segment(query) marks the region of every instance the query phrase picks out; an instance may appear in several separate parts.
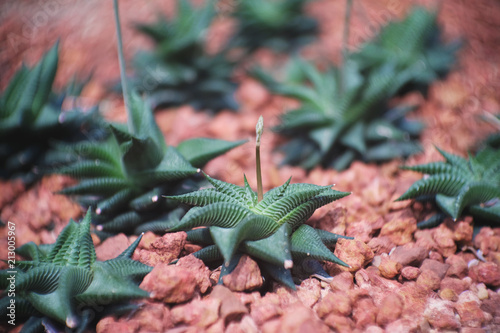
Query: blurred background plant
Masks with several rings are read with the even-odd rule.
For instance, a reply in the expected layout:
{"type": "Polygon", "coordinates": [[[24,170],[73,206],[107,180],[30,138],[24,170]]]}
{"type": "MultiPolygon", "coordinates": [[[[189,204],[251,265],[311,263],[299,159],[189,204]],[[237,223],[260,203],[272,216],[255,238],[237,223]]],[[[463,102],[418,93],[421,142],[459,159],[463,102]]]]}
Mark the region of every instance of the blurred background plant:
{"type": "Polygon", "coordinates": [[[77,107],[67,110],[63,110],[63,103],[66,98],[73,98],[79,96],[87,80],[79,82],[75,79],[71,82],[60,92],[53,91],[53,84],[58,65],[58,43],[56,43],[42,58],[35,66],[31,68],[24,65],[18,70],[0,97],[0,178],[20,178],[27,184],[31,184],[65,160],[65,155],[60,153],[56,146],[63,143],[72,143],[89,140],[100,140],[105,138],[107,134],[105,127],[96,107],[85,111],[77,107]]]}
{"type": "Polygon", "coordinates": [[[296,58],[286,65],[283,82],[278,82],[262,69],[253,70],[252,74],[273,93],[294,98],[301,102],[301,106],[282,115],[280,125],[276,127],[276,131],[292,139],[279,148],[285,153],[284,164],[298,165],[308,170],[318,165],[341,170],[347,168],[353,160],[360,159],[369,162],[377,162],[410,155],[420,151],[417,139],[423,127],[421,122],[407,119],[405,115],[416,107],[407,105],[390,106],[392,98],[410,91],[425,91],[429,85],[449,71],[454,62],[454,55],[459,46],[458,42],[443,44],[436,23],[436,13],[416,6],[402,22],[390,22],[374,40],[367,43],[357,52],[345,53],[344,62],[340,68],[328,64],[323,72],[312,64],[296,58]]]}
{"type": "Polygon", "coordinates": [[[132,81],[133,86],[140,92],[147,92],[147,98],[152,108],[179,106],[185,104],[191,104],[195,109],[216,112],[224,109],[237,110],[238,106],[234,97],[236,85],[232,78],[235,63],[229,60],[224,51],[213,54],[207,54],[205,35],[215,16],[214,1],[209,1],[200,8],[196,8],[187,0],[177,0],[177,12],[174,18],[167,19],[161,15],[154,24],[136,24],[137,29],[148,37],[156,44],[153,51],[142,51],[137,54],[134,59],[135,76],[132,81]]]}
{"type": "Polygon", "coordinates": [[[317,20],[306,14],[305,7],[311,0],[275,0],[271,1],[261,0],[240,0],[236,2],[231,16],[236,20],[236,30],[228,44],[229,48],[241,48],[245,54],[251,54],[261,48],[265,48],[282,53],[289,53],[297,51],[300,47],[310,42],[316,38],[319,31],[317,20]]]}

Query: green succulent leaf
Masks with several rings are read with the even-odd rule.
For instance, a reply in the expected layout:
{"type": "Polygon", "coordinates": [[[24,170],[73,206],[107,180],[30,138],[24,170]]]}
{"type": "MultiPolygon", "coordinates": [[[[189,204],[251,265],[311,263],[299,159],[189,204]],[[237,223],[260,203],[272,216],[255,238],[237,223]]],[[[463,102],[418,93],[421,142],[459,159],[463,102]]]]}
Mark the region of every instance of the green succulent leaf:
{"type": "Polygon", "coordinates": [[[177,147],[177,149],[182,156],[192,165],[199,168],[203,167],[206,163],[215,157],[225,153],[230,150],[241,145],[247,141],[244,140],[233,142],[223,140],[204,138],[196,138],[194,139],[186,140],[180,143],[177,147]]]}
{"type": "MultiPolygon", "coordinates": [[[[444,213],[456,220],[460,217],[465,210],[477,217],[495,222],[500,217],[495,203],[500,200],[500,158],[500,151],[490,148],[485,148],[474,156],[470,155],[468,160],[438,149],[441,155],[445,158],[445,162],[433,162],[425,165],[407,166],[402,167],[403,169],[421,172],[428,175],[413,184],[398,200],[403,200],[422,197],[428,195],[435,195],[435,201],[444,213]]],[[[418,224],[423,227],[436,224],[434,220],[443,221],[437,218],[418,224]]]]}
{"type": "MultiPolygon", "coordinates": [[[[142,237],[140,237],[118,257],[104,262],[97,261],[93,244],[90,234],[91,216],[90,208],[84,219],[79,224],[71,220],[58,237],[55,244],[50,245],[47,249],[37,247],[34,243],[28,244],[20,248],[19,252],[33,260],[21,261],[16,263],[17,272],[16,277],[16,318],[39,318],[43,321],[47,317],[70,328],[84,328],[89,323],[84,311],[78,311],[88,306],[108,306],[118,302],[122,303],[132,299],[148,297],[148,293],[140,289],[136,284],[153,269],[139,262],[134,261],[130,258],[142,237]]],[[[31,319],[27,322],[29,327],[38,327],[39,319],[31,319]]],[[[5,295],[0,302],[9,301],[9,296],[5,295]]],[[[10,273],[5,270],[0,272],[0,277],[10,273]]]]}
{"type": "Polygon", "coordinates": [[[292,234],[291,241],[291,248],[292,256],[302,259],[305,257],[309,257],[320,260],[326,260],[349,268],[349,265],[345,263],[337,257],[326,247],[315,229],[307,225],[302,225],[292,234]]]}

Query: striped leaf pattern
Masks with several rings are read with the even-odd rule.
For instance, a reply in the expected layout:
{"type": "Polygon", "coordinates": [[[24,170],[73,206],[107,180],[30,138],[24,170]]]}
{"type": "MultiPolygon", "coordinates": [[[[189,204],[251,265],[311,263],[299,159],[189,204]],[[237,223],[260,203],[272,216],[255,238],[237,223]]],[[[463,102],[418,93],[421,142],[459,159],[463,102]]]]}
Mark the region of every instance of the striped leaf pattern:
{"type": "MultiPolygon", "coordinates": [[[[412,199],[430,195],[434,196],[436,202],[444,213],[456,220],[466,211],[474,216],[495,222],[500,220],[499,208],[500,204],[500,161],[500,150],[488,147],[476,153],[476,157],[470,154],[468,159],[438,149],[446,162],[435,162],[423,165],[401,167],[405,169],[419,172],[429,175],[414,183],[398,200],[412,199]]],[[[422,227],[432,226],[444,219],[432,217],[418,225],[422,227]]]]}
{"type": "Polygon", "coordinates": [[[193,139],[180,144],[181,149],[166,145],[164,137],[156,123],[151,110],[138,94],[132,92],[130,96],[131,112],[128,127],[121,124],[109,124],[111,135],[105,142],[86,142],[60,148],[68,153],[71,162],[58,170],[59,173],[70,175],[80,180],[78,184],[61,190],[61,194],[74,195],[83,203],[93,206],[97,215],[98,233],[101,239],[120,232],[137,234],[146,230],[145,226],[151,222],[162,218],[165,213],[173,210],[172,201],[159,200],[164,194],[179,194],[199,188],[198,182],[193,180],[199,172],[198,168],[208,161],[245,142],[243,141],[233,142],[209,139],[193,139]]]}
{"type": "MultiPolygon", "coordinates": [[[[152,268],[139,262],[133,261],[131,257],[142,237],[140,237],[118,257],[104,262],[97,261],[93,243],[90,235],[91,211],[89,210],[83,220],[79,224],[70,219],[69,224],[65,227],[54,244],[47,245],[48,251],[42,250],[33,243],[28,243],[17,251],[30,258],[30,253],[34,255],[31,261],[19,261],[16,266],[18,270],[16,281],[16,304],[24,304],[16,308],[20,318],[33,316],[40,317],[47,317],[67,327],[83,329],[89,318],[85,318],[85,312],[80,311],[81,307],[98,305],[111,306],[118,302],[125,302],[132,299],[148,297],[148,293],[136,286],[152,268]]],[[[0,277],[7,277],[9,273],[5,270],[0,272],[0,277]]],[[[10,298],[6,296],[0,300],[0,305],[10,298]]],[[[6,315],[6,307],[2,307],[1,314],[6,315]]]]}
{"type": "Polygon", "coordinates": [[[188,240],[208,246],[198,252],[194,255],[207,262],[223,259],[226,274],[230,272],[240,254],[245,252],[263,263],[262,268],[285,285],[295,288],[290,277],[293,260],[309,256],[321,260],[328,260],[345,266],[347,265],[335,257],[325,244],[332,245],[339,236],[325,231],[318,233],[316,229],[303,225],[316,209],[343,197],[350,193],[336,191],[329,186],[320,186],[309,184],[290,184],[291,178],[283,185],[265,193],[262,200],[258,202],[257,195],[251,188],[245,176],[243,187],[223,182],[204,175],[213,188],[207,188],[191,193],[166,197],[192,206],[179,223],[166,231],[173,232],[183,230],[188,231],[188,240]]]}

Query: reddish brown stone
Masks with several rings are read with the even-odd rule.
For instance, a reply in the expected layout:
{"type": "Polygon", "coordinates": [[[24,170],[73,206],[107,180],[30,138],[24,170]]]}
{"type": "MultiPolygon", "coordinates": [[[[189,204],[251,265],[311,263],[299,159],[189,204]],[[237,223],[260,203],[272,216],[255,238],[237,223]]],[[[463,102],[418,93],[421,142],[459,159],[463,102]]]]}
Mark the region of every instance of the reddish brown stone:
{"type": "Polygon", "coordinates": [[[96,333],[114,333],[119,332],[130,333],[134,333],[138,331],[139,325],[136,321],[130,320],[132,321],[119,321],[113,317],[105,317],[98,322],[96,328],[96,333]]]}
{"type": "Polygon", "coordinates": [[[144,249],[149,250],[151,249],[151,245],[158,239],[161,238],[149,230],[148,232],[145,232],[139,245],[138,246],[139,249],[144,249]]]}
{"type": "Polygon", "coordinates": [[[448,228],[444,222],[439,227],[435,228],[432,233],[434,239],[437,245],[437,250],[443,257],[448,257],[456,253],[457,247],[453,238],[453,231],[448,228]]]}
{"type": "Polygon", "coordinates": [[[280,304],[283,307],[287,307],[292,304],[299,302],[299,300],[297,296],[297,292],[289,288],[284,286],[280,283],[274,282],[273,288],[273,292],[275,292],[279,298],[280,304]]]}
{"type": "Polygon", "coordinates": [[[176,265],[187,269],[192,272],[193,275],[198,287],[198,289],[201,293],[205,293],[209,287],[211,287],[210,275],[211,273],[210,271],[203,262],[203,261],[197,258],[192,255],[189,255],[184,257],[180,258],[176,265]]]}
{"type": "Polygon", "coordinates": [[[500,287],[500,267],[494,263],[490,262],[485,263],[481,262],[477,265],[473,266],[469,269],[469,275],[474,281],[485,284],[489,286],[496,287],[500,287]]]}
{"type": "Polygon", "coordinates": [[[378,311],[378,309],[373,302],[371,298],[367,297],[363,297],[356,302],[353,307],[353,318],[356,323],[356,327],[361,329],[373,324],[375,324],[378,311]]]}
{"type": "Polygon", "coordinates": [[[300,285],[297,289],[297,296],[302,303],[306,306],[311,308],[315,304],[317,303],[320,297],[321,293],[321,288],[319,280],[313,278],[309,278],[302,281],[300,285]]]}
{"type": "Polygon", "coordinates": [[[184,246],[184,251],[183,253],[187,254],[186,255],[194,253],[202,249],[203,247],[203,246],[195,244],[187,243],[184,246]]]}
{"type": "Polygon", "coordinates": [[[382,256],[382,258],[379,266],[378,267],[379,270],[381,275],[382,276],[386,278],[391,279],[393,278],[401,272],[402,267],[401,263],[398,262],[394,260],[389,259],[388,256],[382,256]]]}
{"type": "MultiPolygon", "coordinates": [[[[220,317],[216,322],[211,325],[204,330],[204,333],[217,333],[224,332],[225,326],[226,326],[224,322],[220,317]]],[[[197,328],[198,331],[201,331],[199,330],[201,329],[197,328]]]]}
{"type": "Polygon", "coordinates": [[[0,196],[0,211],[2,211],[5,205],[13,201],[15,197],[22,193],[25,189],[24,183],[19,179],[16,179],[7,181],[0,180],[0,189],[1,187],[0,196]]]}
{"type": "Polygon", "coordinates": [[[220,313],[220,317],[226,322],[237,320],[242,317],[246,314],[248,314],[248,310],[246,306],[238,299],[234,293],[230,291],[227,287],[220,285],[216,285],[210,295],[211,298],[215,298],[221,300],[220,313]]]}
{"type": "Polygon", "coordinates": [[[219,310],[221,302],[219,299],[213,298],[207,298],[202,300],[198,299],[185,304],[176,306],[171,309],[172,322],[176,325],[182,324],[181,323],[202,328],[207,327],[216,322],[219,317],[219,310]]]}
{"type": "Polygon", "coordinates": [[[468,284],[464,281],[460,279],[448,277],[446,277],[441,281],[440,285],[440,289],[444,289],[448,288],[454,291],[457,296],[468,288],[468,284]]]}
{"type": "MultiPolygon", "coordinates": [[[[167,308],[163,304],[153,303],[148,302],[138,310],[133,313],[133,317],[131,319],[137,322],[139,327],[139,330],[143,332],[158,332],[163,331],[164,327],[164,316],[165,312],[164,309],[167,308]]],[[[168,316],[170,314],[167,312],[168,316]]],[[[129,320],[127,317],[127,321],[129,320]]]]}
{"type": "Polygon", "coordinates": [[[197,287],[197,283],[192,272],[185,268],[166,264],[159,264],[146,276],[140,286],[143,289],[150,292],[150,298],[169,303],[178,303],[187,301],[193,297],[197,287]]]}
{"type": "Polygon", "coordinates": [[[372,250],[373,251],[375,255],[379,255],[383,253],[389,253],[396,245],[391,241],[390,237],[386,236],[381,236],[383,237],[377,237],[371,238],[367,244],[372,250]]]}
{"type": "Polygon", "coordinates": [[[422,319],[420,318],[415,319],[417,320],[413,320],[406,318],[402,318],[388,324],[385,328],[385,332],[420,332],[421,330],[421,323],[422,319]]]}
{"type": "Polygon", "coordinates": [[[458,300],[455,305],[455,309],[460,317],[461,322],[463,326],[480,328],[486,320],[485,314],[480,308],[481,302],[475,293],[471,291],[465,291],[459,295],[458,300]]]}
{"type": "Polygon", "coordinates": [[[489,313],[495,317],[500,318],[500,307],[497,305],[500,304],[500,294],[493,292],[490,290],[489,294],[489,298],[487,299],[482,300],[481,309],[484,311],[489,313]]]}
{"type": "Polygon", "coordinates": [[[329,207],[323,212],[319,212],[319,216],[317,215],[318,213],[315,214],[317,217],[311,225],[316,228],[343,235],[345,234],[346,226],[347,209],[342,206],[338,206],[334,208],[329,207]]]}
{"type": "Polygon", "coordinates": [[[369,326],[364,329],[364,333],[384,333],[385,331],[385,330],[378,326],[372,325],[370,326],[369,326]]]}
{"type": "Polygon", "coordinates": [[[397,246],[392,252],[389,257],[390,259],[400,263],[403,266],[420,266],[423,260],[428,256],[428,252],[425,248],[421,247],[413,247],[413,248],[402,246],[397,246]]]}
{"type": "Polygon", "coordinates": [[[104,261],[115,258],[119,255],[130,246],[128,238],[122,233],[118,234],[118,235],[108,238],[104,241],[97,247],[95,248],[97,260],[104,261]]]}
{"type": "Polygon", "coordinates": [[[481,328],[467,327],[463,327],[460,329],[460,333],[484,333],[485,331],[485,329],[481,328]]]}
{"type": "Polygon", "coordinates": [[[390,293],[383,299],[381,304],[380,304],[376,322],[381,326],[385,326],[390,323],[396,320],[400,317],[403,310],[403,301],[401,297],[396,293],[390,293]]]}
{"type": "Polygon", "coordinates": [[[456,329],[460,327],[460,321],[455,317],[453,302],[437,299],[429,298],[426,308],[424,312],[424,316],[427,320],[434,328],[439,329],[456,329]]]}
{"type": "Polygon", "coordinates": [[[458,300],[458,296],[456,292],[453,290],[449,288],[441,288],[439,291],[439,295],[441,299],[450,301],[454,301],[458,300]]]}
{"type": "Polygon", "coordinates": [[[428,251],[437,250],[438,246],[434,239],[433,238],[432,230],[428,229],[425,229],[421,230],[417,230],[414,235],[414,236],[416,240],[416,246],[424,248],[428,251]]]}
{"type": "Polygon", "coordinates": [[[280,316],[282,313],[282,309],[280,305],[280,300],[277,294],[269,293],[265,295],[265,296],[251,304],[251,310],[250,314],[256,323],[260,326],[271,319],[280,316]]]}
{"type": "Polygon", "coordinates": [[[344,333],[353,332],[354,327],[355,325],[353,320],[349,317],[332,313],[327,316],[324,320],[325,324],[327,324],[330,328],[334,330],[334,332],[344,333]]]}
{"type": "Polygon", "coordinates": [[[417,279],[417,284],[421,286],[430,290],[435,290],[439,289],[440,285],[441,279],[438,274],[431,270],[427,269],[426,270],[422,270],[421,273],[417,279]]]}
{"type": "Polygon", "coordinates": [[[473,233],[473,228],[471,219],[467,218],[466,220],[462,221],[456,221],[458,222],[452,224],[453,238],[455,242],[458,242],[464,244],[468,244],[472,241],[473,233]]]}
{"type": "Polygon", "coordinates": [[[364,221],[359,221],[352,223],[349,224],[346,229],[346,235],[350,237],[354,237],[355,239],[365,243],[370,241],[373,230],[372,226],[367,221],[363,220],[364,221]]]}
{"type": "Polygon", "coordinates": [[[466,261],[461,256],[457,255],[451,255],[446,259],[445,263],[449,264],[450,266],[446,274],[446,276],[461,278],[467,276],[468,270],[468,266],[466,261]]]}
{"type": "Polygon", "coordinates": [[[404,283],[402,287],[396,292],[402,297],[404,306],[403,316],[413,317],[417,317],[422,316],[424,310],[427,302],[428,297],[431,292],[428,288],[423,287],[419,285],[413,281],[409,281],[404,283]]]}
{"type": "Polygon", "coordinates": [[[388,236],[394,244],[398,245],[402,245],[412,241],[413,239],[413,234],[416,229],[416,220],[413,216],[411,209],[405,209],[405,210],[387,215],[386,218],[388,222],[383,226],[380,232],[380,236],[388,236]]]}
{"type": "Polygon", "coordinates": [[[247,255],[243,255],[239,261],[235,269],[229,274],[222,277],[224,285],[233,291],[241,291],[248,290],[248,291],[260,288],[263,282],[260,270],[257,263],[247,255]]]}
{"type": "Polygon", "coordinates": [[[488,227],[483,227],[479,232],[474,238],[474,246],[482,251],[483,255],[488,255],[491,251],[496,252],[500,251],[500,235],[496,234],[492,228],[488,227]]]}
{"type": "Polygon", "coordinates": [[[244,315],[240,322],[230,322],[227,326],[225,331],[223,332],[228,333],[259,333],[260,331],[254,320],[248,315],[244,315]]]}
{"type": "Polygon", "coordinates": [[[275,318],[277,319],[272,319],[268,321],[265,322],[261,327],[262,333],[276,333],[280,332],[280,330],[281,318],[275,318]]]}
{"type": "Polygon", "coordinates": [[[402,268],[401,272],[401,276],[408,280],[416,280],[420,273],[421,272],[419,268],[410,266],[405,266],[407,267],[402,268]]]}
{"type": "Polygon", "coordinates": [[[389,290],[390,291],[398,290],[401,286],[401,284],[394,280],[387,279],[380,276],[380,273],[376,267],[371,266],[366,269],[361,269],[355,273],[355,277],[356,283],[359,287],[367,288],[374,287],[378,287],[385,291],[389,290]]]}
{"type": "Polygon", "coordinates": [[[295,303],[289,307],[284,310],[284,314],[282,315],[280,324],[279,329],[280,332],[299,333],[304,332],[322,332],[326,333],[330,331],[327,326],[321,321],[317,317],[313,311],[309,308],[304,306],[299,303],[295,303]]]}
{"type": "Polygon", "coordinates": [[[350,272],[341,272],[333,277],[330,283],[330,287],[334,290],[348,291],[354,287],[353,276],[350,272]]]}
{"type": "Polygon", "coordinates": [[[431,270],[435,272],[439,277],[441,280],[445,276],[447,271],[450,266],[449,264],[442,263],[438,261],[431,259],[425,259],[420,267],[421,272],[422,271],[427,270],[431,270]]]}
{"type": "Polygon", "coordinates": [[[442,263],[444,262],[443,256],[438,252],[436,251],[430,251],[428,260],[429,259],[442,263]]]}
{"type": "Polygon", "coordinates": [[[349,296],[346,292],[342,291],[337,291],[333,292],[328,292],[318,303],[315,307],[316,312],[320,318],[326,318],[329,314],[334,313],[345,316],[349,316],[351,314],[352,308],[351,300],[349,296]]]}
{"type": "MultiPolygon", "coordinates": [[[[259,82],[252,79],[245,79],[241,84],[237,92],[238,100],[249,109],[255,109],[270,99],[269,91],[259,82]]],[[[223,131],[226,129],[220,129],[223,131]]],[[[217,134],[221,132],[215,132],[217,134]]],[[[214,131],[218,129],[213,129],[214,131]]]]}
{"type": "Polygon", "coordinates": [[[367,264],[373,259],[374,255],[372,250],[363,242],[356,240],[339,239],[339,240],[335,248],[335,255],[350,266],[350,268],[341,267],[341,269],[351,271],[349,272],[354,272],[365,266],[367,264]]]}
{"type": "Polygon", "coordinates": [[[175,233],[167,233],[162,237],[157,239],[150,245],[151,251],[155,252],[159,257],[158,262],[169,263],[178,258],[185,244],[187,236],[185,232],[179,232],[175,233]]]}

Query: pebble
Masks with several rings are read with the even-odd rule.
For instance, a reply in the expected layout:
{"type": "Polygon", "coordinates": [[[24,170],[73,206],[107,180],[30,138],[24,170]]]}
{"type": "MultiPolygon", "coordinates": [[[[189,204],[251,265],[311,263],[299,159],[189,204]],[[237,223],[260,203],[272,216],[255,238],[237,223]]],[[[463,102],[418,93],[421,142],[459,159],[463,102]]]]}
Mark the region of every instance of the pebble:
{"type": "Polygon", "coordinates": [[[428,250],[423,247],[418,247],[398,246],[390,253],[389,257],[390,259],[400,263],[403,267],[406,266],[412,266],[419,267],[423,261],[428,255],[428,250]]]}
{"type": "Polygon", "coordinates": [[[149,292],[151,298],[166,303],[181,303],[189,300],[194,296],[197,286],[194,274],[189,270],[185,268],[164,264],[159,264],[145,277],[139,287],[149,292]]]}
{"type": "Polygon", "coordinates": [[[259,267],[257,263],[247,255],[243,255],[240,259],[235,269],[231,273],[224,276],[222,278],[224,285],[233,291],[249,291],[257,289],[261,287],[263,283],[263,281],[259,267]]]}
{"type": "Polygon", "coordinates": [[[494,263],[490,262],[481,262],[476,265],[469,268],[469,276],[475,281],[479,283],[483,283],[488,286],[495,287],[500,287],[500,267],[494,263]]]}
{"type": "Polygon", "coordinates": [[[427,303],[424,313],[425,318],[435,329],[446,330],[458,329],[461,325],[459,319],[455,316],[454,307],[454,303],[447,300],[443,300],[435,298],[430,298],[427,303]]]}
{"type": "Polygon", "coordinates": [[[334,254],[340,259],[346,263],[350,265],[350,268],[341,267],[342,270],[346,270],[350,272],[354,272],[364,267],[373,259],[374,255],[372,249],[363,242],[357,239],[351,240],[343,239],[339,239],[335,248],[334,254]]]}

